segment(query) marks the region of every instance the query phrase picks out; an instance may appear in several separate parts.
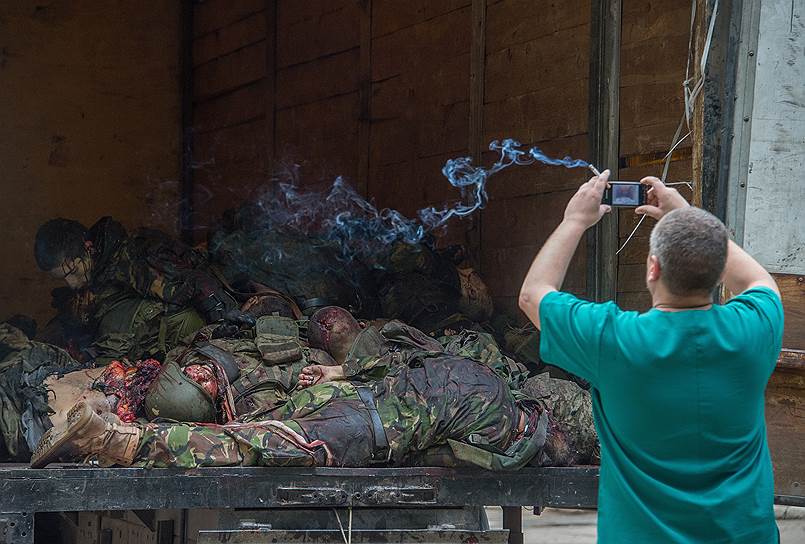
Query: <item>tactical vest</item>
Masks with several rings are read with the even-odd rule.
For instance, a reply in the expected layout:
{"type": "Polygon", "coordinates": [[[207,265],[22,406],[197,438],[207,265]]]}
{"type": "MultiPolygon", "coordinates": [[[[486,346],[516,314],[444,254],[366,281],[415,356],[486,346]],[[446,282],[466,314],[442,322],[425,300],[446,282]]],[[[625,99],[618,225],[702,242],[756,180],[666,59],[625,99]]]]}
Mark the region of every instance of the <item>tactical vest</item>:
{"type": "Polygon", "coordinates": [[[157,417],[186,421],[207,422],[250,419],[274,409],[285,403],[298,381],[298,376],[302,369],[310,364],[332,364],[324,352],[306,347],[300,339],[298,323],[290,318],[278,316],[264,316],[259,318],[254,329],[254,338],[208,340],[202,335],[185,347],[178,348],[169,354],[163,370],[152,385],[146,398],[146,413],[150,420],[157,417]],[[178,369],[195,364],[211,365],[216,371],[219,387],[219,399],[215,399],[178,369]],[[191,415],[185,411],[188,405],[195,406],[191,415]],[[175,382],[189,382],[193,385],[182,385],[175,382]]]}

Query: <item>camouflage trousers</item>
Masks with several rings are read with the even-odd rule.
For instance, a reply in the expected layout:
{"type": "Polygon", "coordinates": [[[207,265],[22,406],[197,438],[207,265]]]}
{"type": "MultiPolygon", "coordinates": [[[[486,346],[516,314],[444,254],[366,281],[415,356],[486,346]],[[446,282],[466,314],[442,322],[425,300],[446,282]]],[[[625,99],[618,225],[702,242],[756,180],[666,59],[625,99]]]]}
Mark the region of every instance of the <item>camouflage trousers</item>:
{"type": "Polygon", "coordinates": [[[327,452],[322,442],[309,442],[301,433],[301,429],[292,422],[266,421],[262,422],[222,425],[165,424],[153,423],[144,426],[140,445],[135,457],[134,466],[161,468],[189,468],[238,465],[243,466],[314,466],[327,464],[327,452]]]}

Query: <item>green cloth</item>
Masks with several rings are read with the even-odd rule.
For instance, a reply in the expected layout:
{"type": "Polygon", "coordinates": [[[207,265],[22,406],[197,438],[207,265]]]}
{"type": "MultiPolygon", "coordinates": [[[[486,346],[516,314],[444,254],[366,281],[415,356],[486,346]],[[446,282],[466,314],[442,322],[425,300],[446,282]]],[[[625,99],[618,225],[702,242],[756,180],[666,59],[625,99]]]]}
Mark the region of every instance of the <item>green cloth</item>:
{"type": "Polygon", "coordinates": [[[557,291],[544,296],[540,306],[541,358],[589,381],[592,385],[593,411],[601,446],[598,528],[598,543],[777,543],[777,532],[773,509],[773,477],[764,416],[764,391],[782,345],[783,311],[779,297],[768,288],[753,288],[723,304],[706,310],[629,312],[620,310],[615,303],[594,304],[557,291]]]}

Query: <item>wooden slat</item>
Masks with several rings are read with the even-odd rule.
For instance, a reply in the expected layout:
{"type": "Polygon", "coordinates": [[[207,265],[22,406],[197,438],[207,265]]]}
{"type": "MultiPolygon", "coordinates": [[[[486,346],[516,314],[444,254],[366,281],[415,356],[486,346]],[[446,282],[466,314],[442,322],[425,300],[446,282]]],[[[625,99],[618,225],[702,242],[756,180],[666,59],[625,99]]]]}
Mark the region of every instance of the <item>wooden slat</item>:
{"type": "Polygon", "coordinates": [[[245,46],[255,43],[266,38],[266,20],[264,12],[256,12],[246,18],[214,31],[194,40],[193,47],[193,65],[197,66],[214,59],[225,55],[245,46]]]}
{"type": "Polygon", "coordinates": [[[548,87],[554,87],[587,78],[589,72],[590,26],[586,24],[576,28],[558,31],[553,35],[540,37],[532,41],[510,46],[487,55],[485,101],[490,102],[500,101],[513,96],[532,92],[548,87]]]}
{"type": "Polygon", "coordinates": [[[584,79],[558,87],[543,89],[538,91],[509,98],[503,101],[487,104],[485,108],[484,127],[487,141],[509,137],[513,137],[525,143],[543,141],[585,133],[587,128],[588,80],[584,79]]]}
{"type": "MultiPolygon", "coordinates": [[[[620,91],[620,116],[622,129],[632,129],[661,124],[669,121],[678,123],[684,108],[684,100],[680,88],[663,83],[647,83],[639,85],[622,87],[620,91]]],[[[670,137],[674,135],[671,132],[667,146],[670,148],[670,137]]]]}
{"type": "Polygon", "coordinates": [[[422,22],[472,4],[467,0],[443,0],[436,2],[432,0],[408,0],[404,1],[394,0],[374,0],[374,8],[372,37],[379,37],[422,22]]]}
{"type": "Polygon", "coordinates": [[[278,68],[311,61],[329,55],[356,48],[360,45],[360,23],[361,9],[359,3],[354,0],[336,0],[329,2],[280,2],[278,10],[277,59],[278,68]]]}
{"type": "Polygon", "coordinates": [[[201,134],[196,137],[194,144],[194,162],[203,164],[213,162],[219,167],[229,164],[238,163],[254,160],[265,156],[264,142],[263,142],[265,126],[262,118],[244,124],[201,134]]]}
{"type": "Polygon", "coordinates": [[[621,46],[621,83],[622,87],[645,84],[663,83],[676,88],[681,94],[681,85],[687,60],[688,46],[688,35],[680,35],[634,43],[621,46]]]}
{"type": "Polygon", "coordinates": [[[488,6],[488,16],[487,51],[491,53],[512,45],[527,42],[565,29],[578,27],[589,22],[589,0],[567,0],[563,1],[543,0],[509,0],[488,6]]]}
{"type": "MultiPolygon", "coordinates": [[[[485,279],[491,295],[495,297],[503,297],[516,296],[519,292],[524,278],[530,266],[540,249],[540,245],[533,244],[531,245],[492,249],[485,246],[481,250],[482,268],[487,271],[485,279]]],[[[562,290],[577,292],[584,287],[586,272],[585,249],[582,243],[576,252],[569,266],[568,271],[562,290]]]]}
{"type": "Polygon", "coordinates": [[[625,2],[623,10],[624,20],[622,28],[622,43],[628,45],[649,40],[657,40],[665,37],[676,36],[688,37],[689,24],[691,11],[691,3],[687,0],[675,0],[660,2],[653,0],[630,0],[625,2]]]}
{"type": "Polygon", "coordinates": [[[436,73],[445,62],[456,57],[470,53],[471,37],[471,10],[469,6],[445,14],[417,25],[411,26],[373,40],[372,46],[373,50],[372,75],[373,82],[383,80],[399,75],[416,71],[421,76],[430,73],[436,73]]]}
{"type": "MultiPolygon", "coordinates": [[[[491,177],[487,187],[491,199],[503,199],[558,191],[575,190],[591,176],[588,169],[569,169],[536,163],[529,166],[513,167],[498,173],[491,177]]],[[[557,138],[542,142],[528,142],[537,146],[549,156],[562,157],[568,155],[575,158],[587,159],[589,155],[589,139],[587,133],[561,138],[557,138]]],[[[482,164],[489,166],[500,157],[498,153],[487,151],[482,156],[482,164]]]]}
{"type": "Polygon", "coordinates": [[[805,442],[805,427],[802,423],[805,418],[805,371],[804,367],[794,368],[785,368],[778,365],[777,370],[773,373],[766,389],[766,399],[765,410],[768,442],[771,452],[774,469],[775,493],[784,495],[805,496],[802,483],[805,479],[805,450],[802,446],[805,442]]]}
{"type": "Polygon", "coordinates": [[[278,71],[276,77],[276,109],[281,109],[355,91],[359,89],[360,55],[360,48],[355,48],[340,53],[322,58],[315,61],[302,64],[298,64],[278,71]]]}
{"type": "Polygon", "coordinates": [[[230,91],[258,80],[265,77],[266,41],[261,41],[202,65],[194,70],[194,97],[198,101],[230,91]]]}
{"type": "Polygon", "coordinates": [[[259,80],[251,84],[225,95],[220,96],[196,104],[194,108],[194,132],[202,133],[243,123],[264,116],[266,111],[266,99],[263,81],[259,80]]]}
{"type": "Polygon", "coordinates": [[[194,6],[194,36],[198,37],[232,24],[264,9],[264,0],[206,0],[202,2],[196,2],[194,6]]]}
{"type": "Polygon", "coordinates": [[[484,216],[482,244],[491,248],[512,247],[533,244],[541,245],[561,221],[566,204],[575,191],[561,191],[546,194],[491,201],[484,216]]]}
{"type": "Polygon", "coordinates": [[[617,291],[620,293],[627,293],[643,292],[645,289],[645,264],[631,264],[629,265],[620,265],[618,269],[618,286],[617,291]]]}
{"type": "Polygon", "coordinates": [[[367,196],[369,192],[369,167],[372,109],[372,83],[371,79],[372,39],[373,20],[375,9],[375,0],[363,0],[361,6],[359,63],[358,72],[359,98],[359,118],[357,184],[357,189],[360,194],[367,196]]]}
{"type": "Polygon", "coordinates": [[[805,276],[801,275],[781,274],[773,274],[780,289],[785,315],[785,329],[783,341],[783,347],[793,349],[805,349],[805,276]]]}

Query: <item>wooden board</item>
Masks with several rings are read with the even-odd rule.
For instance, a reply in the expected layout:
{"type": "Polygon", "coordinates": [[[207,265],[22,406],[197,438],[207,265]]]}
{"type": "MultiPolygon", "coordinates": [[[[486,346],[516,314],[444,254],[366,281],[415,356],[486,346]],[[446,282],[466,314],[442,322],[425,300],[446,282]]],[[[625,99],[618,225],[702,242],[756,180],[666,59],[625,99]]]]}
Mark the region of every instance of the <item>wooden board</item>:
{"type": "Polygon", "coordinates": [[[792,349],[805,349],[805,276],[801,275],[779,274],[773,274],[780,290],[785,314],[785,328],[783,346],[792,349]]]}
{"type": "Polygon", "coordinates": [[[265,8],[265,0],[206,0],[202,2],[196,2],[194,6],[194,36],[199,37],[247,18],[265,8]]]}
{"type": "Polygon", "coordinates": [[[194,69],[194,99],[198,101],[226,92],[259,80],[265,76],[266,54],[266,42],[263,40],[206,63],[194,69]]]}
{"type": "Polygon", "coordinates": [[[311,61],[321,57],[353,49],[360,45],[360,19],[361,11],[359,3],[354,0],[305,1],[291,0],[283,0],[278,3],[277,12],[277,67],[282,68],[292,65],[311,61]]]}
{"type": "Polygon", "coordinates": [[[765,411],[767,426],[767,436],[774,466],[775,486],[775,493],[784,495],[805,496],[805,450],[802,446],[805,442],[805,427],[802,423],[805,418],[805,365],[798,368],[782,368],[778,365],[767,386],[765,411]]]}
{"type": "Polygon", "coordinates": [[[193,115],[195,133],[198,134],[246,123],[265,116],[266,112],[266,98],[264,85],[262,80],[258,80],[252,83],[225,94],[195,104],[193,115]]]}
{"type": "Polygon", "coordinates": [[[591,10],[589,0],[567,0],[563,1],[545,0],[508,0],[488,5],[487,18],[488,37],[487,42],[487,51],[491,53],[511,45],[523,43],[567,29],[579,27],[589,22],[591,10]]]}
{"type": "Polygon", "coordinates": [[[373,14],[372,37],[379,37],[442,15],[449,12],[469,6],[471,2],[467,0],[443,0],[436,2],[429,0],[409,0],[405,1],[393,0],[373,0],[373,14]]]}
{"type": "Polygon", "coordinates": [[[358,87],[360,49],[356,47],[348,50],[321,58],[315,61],[291,66],[277,71],[276,76],[276,106],[278,110],[297,105],[313,102],[327,98],[356,91],[358,87]]]}
{"type": "Polygon", "coordinates": [[[197,66],[230,53],[238,49],[258,42],[266,38],[266,19],[264,11],[258,11],[229,25],[203,35],[193,40],[193,66],[197,66]]]}

